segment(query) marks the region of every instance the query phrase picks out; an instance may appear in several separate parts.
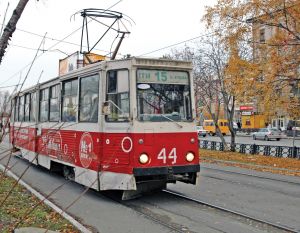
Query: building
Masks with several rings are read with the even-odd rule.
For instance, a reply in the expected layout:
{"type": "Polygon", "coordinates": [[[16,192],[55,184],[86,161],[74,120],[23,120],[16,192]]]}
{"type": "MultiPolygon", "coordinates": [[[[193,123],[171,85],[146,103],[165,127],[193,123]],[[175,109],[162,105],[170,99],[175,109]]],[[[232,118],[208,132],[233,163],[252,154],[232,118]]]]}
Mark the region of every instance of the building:
{"type": "Polygon", "coordinates": [[[295,32],[299,33],[298,29],[299,14],[299,4],[279,9],[279,10],[267,13],[256,18],[249,19],[248,22],[252,24],[252,38],[253,58],[255,63],[259,65],[262,73],[260,78],[262,82],[266,80],[275,85],[270,87],[270,91],[276,92],[279,104],[270,105],[269,107],[260,104],[258,99],[257,110],[259,112],[264,112],[267,116],[267,120],[274,127],[282,129],[287,129],[290,119],[299,119],[300,99],[300,39],[295,36],[295,32]],[[294,16],[295,12],[298,12],[298,16],[294,16]]]}

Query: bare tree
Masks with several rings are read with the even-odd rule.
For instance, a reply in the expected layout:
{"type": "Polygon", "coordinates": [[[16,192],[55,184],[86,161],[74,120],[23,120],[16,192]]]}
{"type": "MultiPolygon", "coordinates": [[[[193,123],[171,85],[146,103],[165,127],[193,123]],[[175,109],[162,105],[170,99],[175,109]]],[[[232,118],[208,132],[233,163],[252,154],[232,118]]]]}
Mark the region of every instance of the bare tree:
{"type": "Polygon", "coordinates": [[[0,65],[1,63],[6,49],[8,45],[8,43],[12,36],[16,28],[17,23],[21,16],[23,11],[25,8],[28,2],[28,0],[20,0],[12,15],[1,36],[0,43],[0,65]]]}
{"type": "Polygon", "coordinates": [[[6,113],[10,112],[9,111],[10,93],[7,91],[0,91],[0,112],[1,114],[6,113]]]}
{"type": "Polygon", "coordinates": [[[203,39],[198,46],[198,50],[194,59],[195,68],[194,81],[195,82],[197,98],[200,100],[203,105],[204,109],[208,112],[216,127],[216,132],[225,146],[225,149],[228,149],[224,138],[219,127],[218,122],[220,115],[221,107],[224,107],[224,116],[230,122],[229,127],[232,136],[233,144],[235,140],[235,134],[233,130],[232,123],[233,119],[233,114],[227,114],[228,110],[231,111],[230,104],[232,102],[234,106],[234,98],[227,92],[225,82],[225,70],[228,58],[225,52],[223,45],[213,36],[203,39]]]}
{"type": "MultiPolygon", "coordinates": [[[[203,104],[204,108],[213,120],[216,127],[216,132],[227,149],[226,143],[224,138],[218,125],[221,107],[225,105],[224,112],[231,111],[233,108],[229,108],[232,98],[232,96],[227,93],[225,86],[225,67],[228,59],[221,44],[214,37],[210,37],[203,40],[199,45],[197,51],[187,46],[182,49],[173,49],[170,54],[163,57],[184,60],[188,60],[193,61],[194,67],[193,73],[194,79],[195,89],[196,105],[198,106],[199,101],[203,104]]],[[[231,130],[234,144],[235,138],[232,122],[233,114],[232,112],[230,120],[231,130]]]]}

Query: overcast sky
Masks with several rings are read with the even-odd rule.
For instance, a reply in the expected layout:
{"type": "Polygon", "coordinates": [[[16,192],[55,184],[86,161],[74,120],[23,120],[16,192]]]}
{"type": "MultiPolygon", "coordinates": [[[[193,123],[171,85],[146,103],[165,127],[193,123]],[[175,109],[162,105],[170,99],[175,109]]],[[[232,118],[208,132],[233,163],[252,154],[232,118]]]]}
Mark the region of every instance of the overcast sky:
{"type": "MultiPolygon", "coordinates": [[[[8,86],[17,84],[20,78],[24,79],[30,64],[34,57],[37,49],[42,40],[42,36],[47,32],[47,37],[60,40],[64,38],[82,26],[82,17],[78,14],[74,17],[70,17],[75,13],[86,8],[95,8],[106,9],[113,6],[110,10],[118,11],[128,16],[134,20],[131,24],[127,21],[123,21],[128,29],[131,33],[124,40],[119,51],[121,55],[131,54],[133,56],[145,55],[149,57],[157,57],[170,52],[171,48],[158,51],[153,53],[148,53],[158,49],[200,36],[205,33],[204,27],[201,23],[201,19],[204,13],[204,6],[208,4],[212,4],[213,1],[192,0],[121,0],[48,0],[30,0],[17,26],[18,30],[14,33],[13,38],[7,51],[0,67],[0,87],[8,86]]],[[[58,76],[58,61],[70,54],[80,49],[81,31],[80,29],[64,40],[75,44],[61,43],[47,38],[41,49],[47,49],[52,47],[50,52],[38,52],[38,58],[34,64],[32,69],[25,84],[26,87],[36,84],[42,71],[41,81],[45,81],[58,76]]],[[[105,56],[105,51],[109,51],[116,34],[108,34],[108,36],[102,43],[97,46],[97,53],[101,53],[105,56]]],[[[92,42],[102,35],[103,28],[97,23],[90,23],[89,28],[92,42]]],[[[8,0],[2,0],[0,3],[0,21],[2,25],[8,0]]],[[[6,24],[9,19],[13,10],[17,4],[18,0],[10,0],[9,9],[6,18],[6,24]]],[[[174,48],[180,48],[185,44],[181,44],[174,48]]],[[[116,43],[112,46],[115,47],[116,43]]]]}

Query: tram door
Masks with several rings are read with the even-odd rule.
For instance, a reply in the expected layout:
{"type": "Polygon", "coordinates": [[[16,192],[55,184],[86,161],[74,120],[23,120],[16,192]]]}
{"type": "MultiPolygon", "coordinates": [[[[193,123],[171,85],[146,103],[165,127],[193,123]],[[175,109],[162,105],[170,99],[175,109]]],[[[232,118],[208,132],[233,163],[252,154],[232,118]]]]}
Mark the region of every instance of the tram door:
{"type": "Polygon", "coordinates": [[[129,159],[132,148],[132,141],[129,134],[130,129],[129,118],[129,71],[126,69],[121,69],[119,70],[109,70],[106,75],[106,95],[104,104],[105,112],[105,118],[103,124],[103,160],[103,164],[109,163],[107,164],[124,165],[129,164],[129,159]]]}

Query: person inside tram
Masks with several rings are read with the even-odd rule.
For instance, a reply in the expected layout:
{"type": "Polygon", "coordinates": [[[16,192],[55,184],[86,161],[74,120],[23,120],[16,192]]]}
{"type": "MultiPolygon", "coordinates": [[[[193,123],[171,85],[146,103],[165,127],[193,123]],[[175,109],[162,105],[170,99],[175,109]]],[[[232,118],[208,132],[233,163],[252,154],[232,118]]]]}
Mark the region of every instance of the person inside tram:
{"type": "Polygon", "coordinates": [[[67,104],[67,108],[65,112],[64,110],[64,118],[63,120],[67,122],[71,122],[76,121],[76,114],[75,107],[72,101],[72,98],[70,98],[70,102],[67,104]]]}

